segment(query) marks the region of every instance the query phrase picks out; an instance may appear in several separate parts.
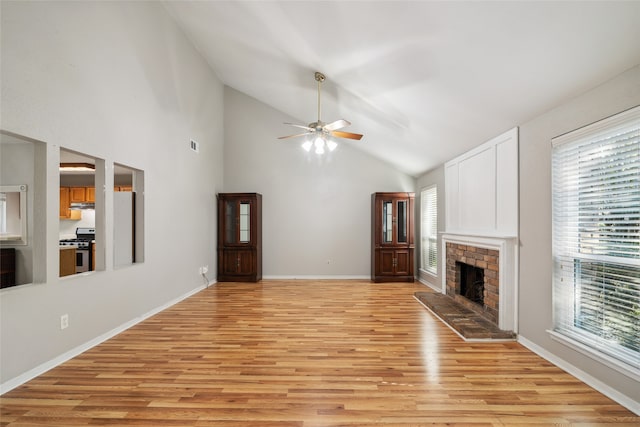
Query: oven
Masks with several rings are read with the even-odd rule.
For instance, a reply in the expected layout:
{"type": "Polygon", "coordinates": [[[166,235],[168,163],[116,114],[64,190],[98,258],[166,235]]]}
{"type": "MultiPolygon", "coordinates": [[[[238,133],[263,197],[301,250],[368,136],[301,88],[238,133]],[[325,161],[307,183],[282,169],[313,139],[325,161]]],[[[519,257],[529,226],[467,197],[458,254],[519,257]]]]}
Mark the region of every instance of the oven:
{"type": "Polygon", "coordinates": [[[76,239],[71,239],[61,240],[59,245],[66,246],[76,246],[76,265],[75,272],[78,273],[86,272],[92,270],[92,258],[95,235],[95,228],[78,227],[76,230],[76,239]]]}
{"type": "Polygon", "coordinates": [[[76,250],[76,273],[80,273],[90,271],[91,262],[90,261],[90,255],[91,251],[87,248],[78,247],[76,250]]]}

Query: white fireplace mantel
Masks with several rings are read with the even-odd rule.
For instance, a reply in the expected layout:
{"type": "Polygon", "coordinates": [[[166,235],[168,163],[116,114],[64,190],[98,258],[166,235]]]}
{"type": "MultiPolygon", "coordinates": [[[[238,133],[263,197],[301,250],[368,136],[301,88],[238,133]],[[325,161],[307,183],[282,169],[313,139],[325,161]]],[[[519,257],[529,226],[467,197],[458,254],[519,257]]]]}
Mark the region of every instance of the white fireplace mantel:
{"type": "MultiPolygon", "coordinates": [[[[498,275],[499,283],[499,328],[503,330],[509,330],[517,333],[518,327],[518,236],[494,236],[452,233],[444,231],[441,235],[441,265],[446,266],[446,243],[467,245],[499,251],[498,275]]],[[[441,293],[446,294],[446,268],[443,268],[441,293]]]]}

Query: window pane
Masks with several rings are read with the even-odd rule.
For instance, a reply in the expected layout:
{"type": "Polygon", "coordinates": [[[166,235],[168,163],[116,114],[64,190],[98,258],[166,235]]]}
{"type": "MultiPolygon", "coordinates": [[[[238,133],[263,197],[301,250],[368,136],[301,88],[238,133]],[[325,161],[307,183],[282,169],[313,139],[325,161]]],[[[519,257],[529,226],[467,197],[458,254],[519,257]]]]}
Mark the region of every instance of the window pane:
{"type": "Polygon", "coordinates": [[[553,140],[553,176],[554,329],[558,332],[586,344],[595,351],[608,354],[640,371],[640,107],[638,107],[553,140]]]}
{"type": "Polygon", "coordinates": [[[421,268],[434,274],[437,274],[437,193],[437,187],[433,186],[422,191],[421,196],[421,268]]]}

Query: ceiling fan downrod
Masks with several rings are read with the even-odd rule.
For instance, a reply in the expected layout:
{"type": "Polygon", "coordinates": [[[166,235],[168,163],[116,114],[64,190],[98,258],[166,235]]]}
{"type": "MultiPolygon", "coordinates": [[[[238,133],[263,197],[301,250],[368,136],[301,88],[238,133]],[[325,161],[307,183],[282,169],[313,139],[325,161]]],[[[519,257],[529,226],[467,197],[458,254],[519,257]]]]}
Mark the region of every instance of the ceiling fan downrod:
{"type": "Polygon", "coordinates": [[[317,82],[318,100],[318,112],[317,127],[322,127],[321,121],[320,116],[321,118],[321,85],[325,80],[325,75],[321,73],[316,71],[315,74],[315,79],[318,83],[317,82]]]}

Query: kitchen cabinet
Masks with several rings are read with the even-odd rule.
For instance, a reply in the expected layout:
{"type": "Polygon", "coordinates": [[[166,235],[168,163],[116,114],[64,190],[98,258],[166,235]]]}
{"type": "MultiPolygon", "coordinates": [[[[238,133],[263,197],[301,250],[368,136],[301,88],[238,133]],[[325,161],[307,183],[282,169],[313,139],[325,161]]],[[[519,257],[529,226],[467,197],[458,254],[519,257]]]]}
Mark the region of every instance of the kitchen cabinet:
{"type": "Polygon", "coordinates": [[[95,202],[95,187],[86,187],[85,190],[85,201],[88,202],[95,202]]]}
{"type": "Polygon", "coordinates": [[[114,186],[114,191],[127,192],[132,192],[133,189],[132,186],[128,185],[123,185],[119,186],[114,186]]]}
{"type": "Polygon", "coordinates": [[[60,200],[59,213],[60,219],[81,220],[81,214],[79,210],[70,210],[71,196],[71,192],[69,187],[60,187],[60,200]]]}
{"type": "Polygon", "coordinates": [[[59,256],[59,276],[62,277],[74,274],[76,274],[76,248],[73,246],[66,246],[60,247],[59,256]]]}
{"type": "Polygon", "coordinates": [[[396,192],[398,193],[372,193],[372,220],[371,277],[374,282],[414,282],[414,276],[414,193],[396,192]]]}
{"type": "Polygon", "coordinates": [[[95,202],[95,187],[70,187],[70,203],[80,203],[95,202]]]}
{"type": "Polygon", "coordinates": [[[219,193],[218,198],[218,272],[217,281],[222,282],[256,282],[262,279],[262,238],[261,223],[262,195],[257,193],[219,193]]]}
{"type": "Polygon", "coordinates": [[[86,200],[86,188],[84,187],[70,187],[70,202],[72,203],[85,202],[86,200]]]}

